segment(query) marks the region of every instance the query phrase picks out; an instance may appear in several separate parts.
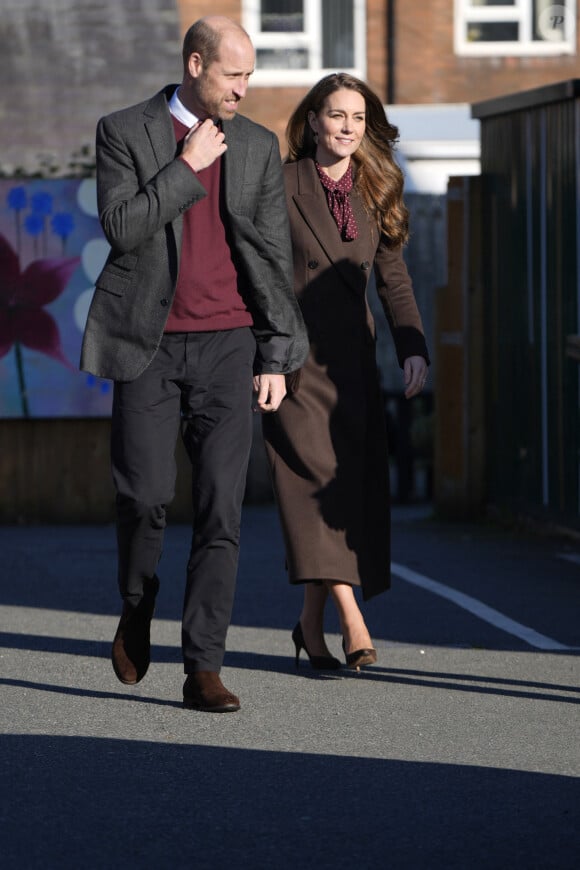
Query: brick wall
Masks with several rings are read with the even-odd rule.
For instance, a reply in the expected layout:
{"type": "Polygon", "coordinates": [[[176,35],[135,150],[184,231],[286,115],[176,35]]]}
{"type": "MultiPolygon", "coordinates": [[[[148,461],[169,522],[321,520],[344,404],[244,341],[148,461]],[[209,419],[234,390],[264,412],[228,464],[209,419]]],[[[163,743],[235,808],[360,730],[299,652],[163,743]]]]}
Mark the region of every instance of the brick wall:
{"type": "MultiPolygon", "coordinates": [[[[395,102],[404,104],[450,102],[475,102],[501,95],[528,89],[578,76],[580,71],[578,56],[542,57],[504,57],[469,58],[455,56],[453,44],[453,0],[431,0],[427,3],[416,0],[405,2],[398,1],[395,6],[396,65],[395,102]]],[[[580,27],[577,27],[578,52],[580,50],[580,27]]]]}
{"type": "Polygon", "coordinates": [[[387,89],[387,0],[367,0],[367,33],[366,37],[367,51],[367,82],[377,94],[382,101],[386,102],[387,89]]]}
{"type": "Polygon", "coordinates": [[[241,5],[240,0],[176,0],[183,35],[191,24],[200,18],[213,14],[217,14],[224,15],[241,24],[241,5]]]}

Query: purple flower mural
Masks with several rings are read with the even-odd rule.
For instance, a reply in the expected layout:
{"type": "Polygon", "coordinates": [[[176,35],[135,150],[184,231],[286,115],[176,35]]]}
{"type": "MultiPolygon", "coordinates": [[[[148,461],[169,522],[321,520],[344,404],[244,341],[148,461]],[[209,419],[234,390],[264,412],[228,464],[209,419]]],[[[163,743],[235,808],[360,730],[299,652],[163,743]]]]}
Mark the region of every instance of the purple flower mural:
{"type": "Polygon", "coordinates": [[[0,417],[64,417],[109,416],[112,390],[109,381],[87,377],[78,367],[83,330],[95,283],[109,250],[98,221],[94,180],[62,179],[31,179],[17,184],[0,179],[0,417]]]}
{"type": "Polygon", "coordinates": [[[4,237],[0,235],[0,357],[4,356],[14,347],[16,352],[23,413],[28,416],[25,379],[22,361],[21,345],[45,354],[72,368],[62,351],[58,325],[45,306],[55,300],[64,290],[74,270],[80,262],[80,257],[35,260],[21,273],[18,256],[4,237]]]}

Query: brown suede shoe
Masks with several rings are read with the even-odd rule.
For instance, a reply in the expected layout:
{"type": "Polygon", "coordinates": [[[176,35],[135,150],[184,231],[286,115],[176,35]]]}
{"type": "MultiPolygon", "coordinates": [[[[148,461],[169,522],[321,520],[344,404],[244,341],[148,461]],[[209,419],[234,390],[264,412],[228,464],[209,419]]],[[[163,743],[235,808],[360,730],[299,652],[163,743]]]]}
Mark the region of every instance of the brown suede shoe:
{"type": "Polygon", "coordinates": [[[186,708],[202,711],[219,713],[236,711],[240,709],[240,699],[227,690],[222,683],[218,674],[210,671],[198,671],[188,675],[183,687],[183,703],[186,708]]]}
{"type": "Polygon", "coordinates": [[[155,606],[155,600],[159,587],[158,577],[154,577],[145,587],[144,593],[139,605],[135,608],[125,602],[112,647],[112,663],[117,678],[124,684],[133,685],[142,680],[148,669],[150,661],[150,626],[155,606]]]}

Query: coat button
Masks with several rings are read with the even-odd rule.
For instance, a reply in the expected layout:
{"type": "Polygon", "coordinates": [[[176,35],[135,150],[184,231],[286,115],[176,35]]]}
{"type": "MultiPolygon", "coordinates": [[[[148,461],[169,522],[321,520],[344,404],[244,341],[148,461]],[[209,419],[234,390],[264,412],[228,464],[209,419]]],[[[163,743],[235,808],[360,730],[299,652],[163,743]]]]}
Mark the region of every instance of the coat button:
{"type": "Polygon", "coordinates": [[[365,271],[369,269],[370,265],[369,261],[363,261],[360,265],[361,269],[365,271]]]}
{"type": "Polygon", "coordinates": [[[168,301],[166,298],[162,298],[160,301],[161,306],[165,307],[168,305],[168,301]]]}
{"type": "Polygon", "coordinates": [[[318,261],[314,259],[308,261],[308,268],[312,270],[316,269],[318,266],[318,261]]]}

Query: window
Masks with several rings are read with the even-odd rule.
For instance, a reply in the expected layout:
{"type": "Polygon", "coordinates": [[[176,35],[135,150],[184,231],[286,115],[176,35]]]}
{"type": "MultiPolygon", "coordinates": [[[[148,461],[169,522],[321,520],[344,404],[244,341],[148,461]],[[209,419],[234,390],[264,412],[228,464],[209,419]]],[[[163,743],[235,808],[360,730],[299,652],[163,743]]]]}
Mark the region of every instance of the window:
{"type": "Polygon", "coordinates": [[[323,75],[330,72],[347,71],[364,78],[366,71],[366,31],[365,0],[242,0],[242,24],[250,35],[256,49],[256,70],[252,78],[253,85],[308,85],[314,83],[323,75]]]}
{"type": "Polygon", "coordinates": [[[543,55],[574,54],[576,50],[576,0],[560,0],[556,2],[549,0],[455,0],[455,54],[468,56],[543,55]]]}

